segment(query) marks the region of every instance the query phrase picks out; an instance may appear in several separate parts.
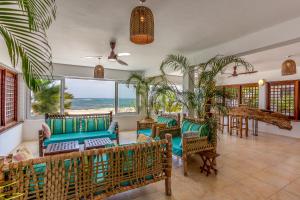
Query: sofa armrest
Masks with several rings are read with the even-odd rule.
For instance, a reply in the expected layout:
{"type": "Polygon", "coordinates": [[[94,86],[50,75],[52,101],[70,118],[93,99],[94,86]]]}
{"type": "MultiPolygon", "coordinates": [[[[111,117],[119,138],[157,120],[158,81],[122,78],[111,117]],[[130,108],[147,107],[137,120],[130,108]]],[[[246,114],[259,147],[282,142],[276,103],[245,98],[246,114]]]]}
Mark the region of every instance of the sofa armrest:
{"type": "Polygon", "coordinates": [[[209,141],[207,136],[203,137],[198,136],[194,135],[188,135],[188,134],[185,136],[183,136],[182,141],[182,147],[183,153],[184,155],[188,155],[201,152],[215,149],[215,146],[211,143],[209,141]]]}
{"type": "Polygon", "coordinates": [[[39,156],[42,157],[43,155],[43,151],[44,147],[43,143],[45,139],[46,138],[43,130],[39,130],[39,134],[38,132],[39,136],[39,156]]]}
{"type": "Polygon", "coordinates": [[[111,122],[110,126],[108,130],[109,131],[112,133],[116,134],[116,138],[118,145],[119,143],[119,127],[118,122],[113,122],[115,121],[111,122]]]}
{"type": "Polygon", "coordinates": [[[174,137],[180,137],[181,135],[181,128],[176,126],[177,127],[166,128],[156,127],[156,137],[159,137],[161,139],[165,139],[165,135],[167,134],[171,134],[173,138],[174,137]]]}

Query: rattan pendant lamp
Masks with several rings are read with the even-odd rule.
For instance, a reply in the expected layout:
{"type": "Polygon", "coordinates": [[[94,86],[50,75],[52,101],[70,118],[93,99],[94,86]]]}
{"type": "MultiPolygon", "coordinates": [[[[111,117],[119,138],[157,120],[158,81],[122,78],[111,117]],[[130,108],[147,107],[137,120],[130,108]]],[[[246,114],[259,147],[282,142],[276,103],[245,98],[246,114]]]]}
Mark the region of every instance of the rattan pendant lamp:
{"type": "MultiPolygon", "coordinates": [[[[130,39],[133,43],[143,45],[152,43],[154,40],[154,17],[152,12],[149,8],[142,5],[143,6],[138,6],[133,9],[131,14],[130,25],[130,39]]],[[[141,4],[145,3],[146,0],[140,0],[141,4]]]]}

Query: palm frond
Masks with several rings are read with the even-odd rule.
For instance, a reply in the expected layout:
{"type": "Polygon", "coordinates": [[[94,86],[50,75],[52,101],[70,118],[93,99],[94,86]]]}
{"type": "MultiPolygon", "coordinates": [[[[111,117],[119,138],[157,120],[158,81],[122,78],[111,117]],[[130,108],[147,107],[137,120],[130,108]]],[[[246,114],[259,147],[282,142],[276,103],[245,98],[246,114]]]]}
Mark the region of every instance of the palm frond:
{"type": "Polygon", "coordinates": [[[170,54],[172,55],[168,55],[163,61],[160,67],[161,72],[164,74],[165,74],[165,70],[170,69],[168,70],[178,71],[182,72],[184,74],[188,72],[189,72],[190,68],[190,64],[188,60],[185,56],[179,55],[174,55],[170,54]]]}
{"type": "Polygon", "coordinates": [[[55,12],[56,8],[55,4],[55,0],[41,0],[37,1],[33,0],[2,0],[0,3],[0,34],[3,38],[6,44],[11,61],[15,67],[21,59],[22,63],[22,70],[24,79],[29,89],[36,91],[39,89],[39,81],[43,76],[52,75],[52,62],[51,64],[52,56],[51,49],[48,43],[46,32],[47,29],[55,18],[55,12]]]}

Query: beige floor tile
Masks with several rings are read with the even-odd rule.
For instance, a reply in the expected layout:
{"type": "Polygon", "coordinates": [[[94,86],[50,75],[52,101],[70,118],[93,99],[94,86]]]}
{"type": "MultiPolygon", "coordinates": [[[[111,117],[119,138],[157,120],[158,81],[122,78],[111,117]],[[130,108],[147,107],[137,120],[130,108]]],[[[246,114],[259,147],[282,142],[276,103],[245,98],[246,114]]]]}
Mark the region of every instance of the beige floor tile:
{"type": "Polygon", "coordinates": [[[299,200],[300,198],[300,178],[298,178],[298,179],[294,181],[285,187],[284,190],[288,191],[289,192],[299,196],[299,200]]]}
{"type": "Polygon", "coordinates": [[[281,190],[281,191],[275,194],[270,198],[268,199],[271,200],[299,200],[300,198],[300,196],[297,196],[284,190],[281,190]]]}

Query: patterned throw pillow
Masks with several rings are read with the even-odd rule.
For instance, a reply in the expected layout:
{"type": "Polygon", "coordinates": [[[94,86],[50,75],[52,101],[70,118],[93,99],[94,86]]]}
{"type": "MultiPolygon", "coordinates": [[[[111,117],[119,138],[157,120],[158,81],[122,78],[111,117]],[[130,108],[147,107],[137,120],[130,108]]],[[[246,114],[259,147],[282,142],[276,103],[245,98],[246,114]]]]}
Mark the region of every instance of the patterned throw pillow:
{"type": "Polygon", "coordinates": [[[46,138],[50,138],[51,136],[51,131],[49,126],[47,125],[49,124],[43,123],[42,124],[42,129],[44,133],[46,138]]]}

